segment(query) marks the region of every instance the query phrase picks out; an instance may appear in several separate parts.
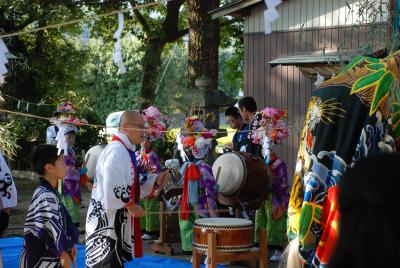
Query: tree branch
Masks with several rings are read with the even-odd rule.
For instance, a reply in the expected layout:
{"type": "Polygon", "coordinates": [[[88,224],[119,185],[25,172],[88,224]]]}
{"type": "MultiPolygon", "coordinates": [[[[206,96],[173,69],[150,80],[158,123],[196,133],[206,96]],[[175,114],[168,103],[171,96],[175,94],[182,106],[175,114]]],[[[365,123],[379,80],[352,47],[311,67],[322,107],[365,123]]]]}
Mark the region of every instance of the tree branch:
{"type": "MultiPolygon", "coordinates": [[[[146,20],[142,14],[141,14],[139,10],[137,10],[137,9],[133,11],[135,16],[139,22],[142,26],[144,31],[147,33],[151,32],[150,31],[150,28],[146,20]]],[[[132,6],[133,7],[137,5],[136,1],[132,0],[130,2],[132,6]]]]}
{"type": "Polygon", "coordinates": [[[167,39],[167,42],[174,42],[181,38],[189,33],[189,29],[187,27],[186,29],[180,30],[177,32],[175,36],[171,36],[171,38],[167,39]]]}
{"type": "Polygon", "coordinates": [[[166,39],[168,43],[170,40],[176,40],[179,32],[178,21],[179,23],[180,8],[185,1],[186,0],[173,0],[167,2],[167,13],[165,18],[162,24],[162,28],[165,35],[165,39],[166,39]]]}

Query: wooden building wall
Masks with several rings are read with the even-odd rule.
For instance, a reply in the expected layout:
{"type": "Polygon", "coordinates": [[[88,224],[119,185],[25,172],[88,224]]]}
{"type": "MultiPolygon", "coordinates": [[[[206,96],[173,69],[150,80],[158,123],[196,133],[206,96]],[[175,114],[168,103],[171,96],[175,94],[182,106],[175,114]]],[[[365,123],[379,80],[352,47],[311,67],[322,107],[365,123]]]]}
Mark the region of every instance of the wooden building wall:
{"type": "MultiPolygon", "coordinates": [[[[318,1],[319,7],[323,4],[331,7],[336,3],[345,3],[345,0],[290,0],[283,3],[280,8],[281,19],[273,26],[274,32],[268,36],[264,34],[263,4],[251,9],[251,15],[245,19],[245,32],[244,45],[245,49],[244,64],[245,95],[249,95],[255,98],[260,109],[267,106],[280,108],[288,110],[288,125],[292,127],[290,136],[277,151],[287,163],[289,171],[289,177],[292,178],[295,167],[300,136],[308,103],[314,87],[314,78],[304,75],[296,66],[281,66],[271,67],[268,62],[277,58],[296,54],[319,53],[323,50],[328,51],[346,50],[358,49],[369,42],[376,47],[381,47],[386,33],[386,27],[384,23],[367,24],[361,27],[356,27],[341,18],[348,12],[347,7],[340,7],[338,11],[336,6],[325,16],[326,8],[319,8],[317,12],[313,9],[318,1]],[[299,26],[301,21],[305,21],[303,27],[299,26]]],[[[356,1],[349,1],[354,6],[356,1]]],[[[356,18],[352,18],[352,22],[356,22],[356,18]]]]}

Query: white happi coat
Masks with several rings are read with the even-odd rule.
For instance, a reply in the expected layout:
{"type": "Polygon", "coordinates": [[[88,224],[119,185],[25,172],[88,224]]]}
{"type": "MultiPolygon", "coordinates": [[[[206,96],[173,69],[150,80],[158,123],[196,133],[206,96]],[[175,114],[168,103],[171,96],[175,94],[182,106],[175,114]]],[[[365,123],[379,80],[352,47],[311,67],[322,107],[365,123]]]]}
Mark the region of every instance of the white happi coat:
{"type": "MultiPolygon", "coordinates": [[[[132,219],[125,208],[130,199],[131,186],[134,178],[134,173],[130,156],[125,146],[120,141],[114,141],[105,147],[98,160],[96,168],[96,179],[94,183],[86,221],[86,267],[101,267],[101,263],[108,259],[117,259],[121,263],[129,261],[132,259],[133,236],[132,219]]],[[[134,152],[136,149],[135,145],[130,143],[128,137],[122,133],[115,134],[124,142],[128,149],[134,152]]],[[[150,193],[144,190],[148,184],[154,185],[154,178],[147,180],[145,184],[141,186],[141,197],[144,198],[150,193]]]]}
{"type": "Polygon", "coordinates": [[[57,140],[56,139],[58,131],[58,127],[56,125],[52,125],[48,127],[46,131],[46,143],[49,144],[57,144],[57,140]]]}
{"type": "Polygon", "coordinates": [[[0,210],[6,208],[11,208],[16,206],[17,204],[17,191],[9,168],[1,152],[0,153],[0,210]]]}

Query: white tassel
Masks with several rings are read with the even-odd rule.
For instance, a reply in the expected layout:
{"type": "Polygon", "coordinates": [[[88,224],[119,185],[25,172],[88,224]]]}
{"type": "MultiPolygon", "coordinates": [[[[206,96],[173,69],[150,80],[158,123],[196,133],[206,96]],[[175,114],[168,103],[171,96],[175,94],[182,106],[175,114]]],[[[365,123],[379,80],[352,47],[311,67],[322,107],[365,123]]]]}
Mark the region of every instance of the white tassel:
{"type": "Polygon", "coordinates": [[[279,14],[277,10],[276,9],[277,6],[281,4],[282,1],[280,0],[265,0],[265,5],[266,3],[267,8],[264,12],[264,18],[265,30],[265,34],[271,34],[272,32],[271,23],[275,21],[279,18],[279,14]]]}
{"type": "Polygon", "coordinates": [[[127,5],[127,6],[130,10],[129,13],[131,17],[135,17],[134,16],[133,8],[130,2],[128,0],[127,5]]]}
{"type": "Polygon", "coordinates": [[[317,78],[314,84],[317,88],[318,87],[322,84],[325,79],[325,78],[318,73],[317,74],[317,78]]]}
{"type": "Polygon", "coordinates": [[[5,81],[4,76],[7,72],[7,69],[5,65],[9,62],[8,61],[6,54],[8,51],[8,50],[3,40],[0,37],[0,85],[4,84],[5,81]]]}
{"type": "Polygon", "coordinates": [[[58,155],[60,154],[62,150],[64,151],[64,155],[68,155],[68,145],[66,141],[66,137],[65,134],[66,130],[66,126],[59,121],[57,119],[56,124],[59,129],[58,133],[56,137],[58,151],[58,155]]]}
{"type": "Polygon", "coordinates": [[[264,153],[263,155],[264,159],[269,159],[270,155],[270,140],[268,136],[266,134],[263,139],[263,147],[262,145],[264,153]]]}
{"type": "Polygon", "coordinates": [[[114,64],[119,68],[119,73],[122,74],[126,73],[126,68],[123,61],[122,52],[122,45],[120,37],[122,33],[124,25],[124,17],[123,12],[119,12],[118,15],[118,28],[113,37],[116,41],[114,49],[113,60],[114,64]]]}
{"type": "Polygon", "coordinates": [[[183,143],[182,145],[181,134],[179,130],[176,135],[176,138],[177,148],[180,152],[181,157],[184,162],[188,160],[189,159],[186,154],[184,150],[183,143]]]}

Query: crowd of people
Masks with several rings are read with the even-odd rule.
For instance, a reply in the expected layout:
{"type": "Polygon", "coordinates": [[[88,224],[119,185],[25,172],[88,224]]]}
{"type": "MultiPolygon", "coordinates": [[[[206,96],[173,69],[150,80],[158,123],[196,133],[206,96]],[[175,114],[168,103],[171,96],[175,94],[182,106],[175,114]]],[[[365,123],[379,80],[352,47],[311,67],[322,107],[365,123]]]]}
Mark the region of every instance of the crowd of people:
{"type": "MultiPolygon", "coordinates": [[[[88,178],[86,166],[78,166],[74,146],[77,128],[74,124],[54,124],[47,129],[47,144],[38,146],[33,154],[32,167],[39,175],[39,186],[35,189],[27,214],[24,229],[24,244],[19,267],[72,267],[77,254],[76,246],[79,236],[79,210],[82,200],[80,187],[85,186],[91,191],[85,226],[86,267],[124,267],[124,263],[143,255],[142,239],[157,239],[159,229],[159,202],[156,198],[169,180],[170,172],[163,169],[152,142],[164,136],[148,130],[160,112],[149,111],[126,111],[121,115],[118,134],[113,135],[112,140],[102,151],[97,161],[94,178],[88,178]]],[[[368,157],[354,162],[350,169],[343,169],[340,175],[343,179],[336,181],[340,188],[331,187],[318,207],[313,207],[308,213],[317,213],[319,207],[327,207],[338,213],[320,215],[325,227],[331,228],[330,237],[336,236],[337,244],[323,249],[329,253],[330,261],[328,267],[389,267],[399,259],[400,242],[395,225],[396,212],[395,203],[397,184],[399,155],[391,153],[368,157]],[[385,253],[385,258],[375,258],[377,243],[385,253]],[[340,214],[340,233],[338,229],[338,214],[340,214]]],[[[297,189],[290,191],[287,166],[274,150],[287,135],[287,130],[282,123],[285,113],[277,109],[268,108],[258,112],[256,101],[251,97],[244,97],[235,105],[225,111],[226,124],[236,130],[231,143],[226,144],[224,151],[243,152],[262,159],[268,167],[269,183],[267,197],[257,209],[249,209],[243,214],[254,222],[254,241],[257,246],[267,246],[272,252],[270,261],[281,261],[283,255],[286,267],[307,267],[320,252],[314,248],[305,248],[308,238],[299,229],[297,235],[291,237],[290,216],[293,196],[297,189]],[[261,227],[267,231],[267,245],[258,245],[258,231],[261,227]],[[265,134],[261,140],[254,133],[263,128],[265,134]],[[282,255],[287,245],[286,254],[282,255]]],[[[180,169],[183,190],[179,210],[179,227],[183,253],[191,254],[193,243],[193,225],[198,218],[218,217],[218,185],[207,157],[212,149],[215,133],[204,126],[201,116],[190,115],[181,131],[181,143],[183,162],[180,169]]],[[[17,205],[17,192],[9,169],[2,155],[0,155],[0,235],[7,227],[11,208],[17,205]]],[[[318,181],[318,158],[313,158],[310,181],[318,181]]],[[[54,114],[57,120],[70,111],[63,105],[54,114]]],[[[310,139],[306,124],[304,149],[309,145],[310,139]]],[[[339,159],[334,164],[337,172],[329,173],[330,178],[336,176],[339,169],[339,159]]],[[[307,218],[297,219],[302,225],[307,218]]],[[[307,228],[315,228],[311,221],[307,228]]],[[[321,233],[320,241],[327,238],[321,233]]]]}

